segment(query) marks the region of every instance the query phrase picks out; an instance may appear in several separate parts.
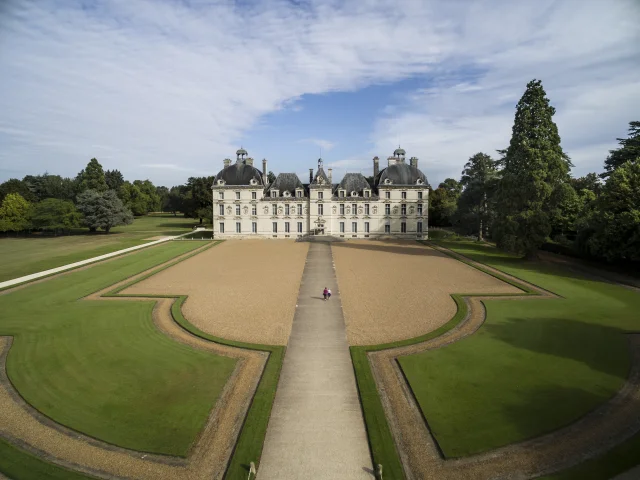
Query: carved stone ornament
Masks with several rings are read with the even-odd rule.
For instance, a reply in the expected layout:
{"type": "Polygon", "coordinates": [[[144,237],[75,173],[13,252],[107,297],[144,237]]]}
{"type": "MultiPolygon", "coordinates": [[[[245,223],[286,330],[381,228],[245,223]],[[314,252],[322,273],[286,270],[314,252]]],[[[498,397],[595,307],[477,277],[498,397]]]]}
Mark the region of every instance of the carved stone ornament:
{"type": "Polygon", "coordinates": [[[398,213],[398,206],[394,206],[393,209],[393,213],[394,215],[398,213]]]}
{"type": "Polygon", "coordinates": [[[363,208],[361,207],[359,208],[358,209],[358,214],[363,214],[363,208]]]}
{"type": "Polygon", "coordinates": [[[230,215],[232,211],[232,210],[231,206],[227,206],[227,214],[229,214],[230,215]]]}
{"type": "Polygon", "coordinates": [[[351,211],[350,207],[346,207],[346,214],[350,214],[350,209],[351,211]]]}
{"type": "Polygon", "coordinates": [[[410,214],[413,214],[414,212],[414,207],[412,206],[410,206],[409,211],[410,214]]]}
{"type": "Polygon", "coordinates": [[[243,211],[245,215],[248,214],[248,208],[246,205],[243,209],[243,211]]]}
{"type": "Polygon", "coordinates": [[[268,214],[269,209],[268,208],[266,205],[263,210],[264,212],[264,214],[268,214]]]}
{"type": "Polygon", "coordinates": [[[278,214],[281,215],[283,214],[283,209],[284,208],[280,207],[278,209],[278,214]]]}
{"type": "Polygon", "coordinates": [[[306,206],[304,209],[304,213],[305,215],[309,213],[309,210],[306,206]]]}
{"type": "Polygon", "coordinates": [[[377,206],[373,206],[372,210],[373,212],[373,214],[377,214],[377,206]]]}
{"type": "Polygon", "coordinates": [[[324,184],[324,180],[323,178],[318,176],[317,178],[317,182],[319,185],[323,185],[324,184]]]}
{"type": "Polygon", "coordinates": [[[332,208],[333,215],[334,214],[338,213],[337,212],[337,206],[334,205],[332,208]]]}

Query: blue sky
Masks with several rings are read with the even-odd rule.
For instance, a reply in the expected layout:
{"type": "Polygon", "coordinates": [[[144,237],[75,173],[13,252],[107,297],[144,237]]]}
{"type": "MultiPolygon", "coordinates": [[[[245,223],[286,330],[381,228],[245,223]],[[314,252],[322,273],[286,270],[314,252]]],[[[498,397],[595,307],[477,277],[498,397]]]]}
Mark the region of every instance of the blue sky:
{"type": "Polygon", "coordinates": [[[554,107],[564,149],[575,163],[574,176],[601,170],[608,150],[616,146],[615,138],[626,135],[628,121],[640,119],[640,4],[635,0],[585,1],[440,1],[414,0],[302,1],[113,0],[106,2],[5,0],[0,7],[0,180],[48,171],[72,177],[94,156],[108,169],[119,169],[127,179],[146,179],[167,186],[183,183],[189,176],[214,175],[241,144],[257,162],[266,157],[273,172],[297,172],[304,180],[322,152],[326,166],[333,166],[336,180],[347,170],[370,174],[373,155],[385,159],[400,142],[410,156],[418,156],[421,168],[434,186],[447,177],[458,178],[465,161],[478,150],[491,154],[509,143],[515,106],[529,80],[540,78],[554,107]]]}

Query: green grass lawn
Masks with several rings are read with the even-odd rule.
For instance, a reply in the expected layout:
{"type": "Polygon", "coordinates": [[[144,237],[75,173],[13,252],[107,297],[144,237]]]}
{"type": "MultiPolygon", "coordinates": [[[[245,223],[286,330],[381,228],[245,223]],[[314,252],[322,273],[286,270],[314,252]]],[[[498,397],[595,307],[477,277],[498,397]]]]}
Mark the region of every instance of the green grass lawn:
{"type": "Polygon", "coordinates": [[[432,431],[445,455],[450,458],[470,455],[540,435],[570,423],[612,397],[623,384],[629,368],[629,356],[624,332],[640,330],[640,295],[624,288],[575,276],[561,267],[520,260],[502,253],[492,247],[468,241],[443,241],[439,243],[471,258],[528,281],[564,297],[559,299],[504,301],[487,301],[487,321],[475,335],[441,349],[401,358],[400,362],[432,431]]]}
{"type": "Polygon", "coordinates": [[[203,425],[235,364],[235,360],[190,348],[166,337],[154,328],[151,317],[153,302],[82,301],[82,297],[202,245],[198,242],[173,242],[24,288],[0,297],[0,335],[14,335],[14,343],[7,358],[7,371],[11,381],[26,401],[57,422],[101,440],[134,450],[184,456],[203,425]]]}
{"type": "Polygon", "coordinates": [[[111,233],[98,232],[93,234],[89,233],[87,229],[77,230],[71,235],[53,237],[49,236],[45,237],[34,235],[27,237],[0,237],[0,244],[3,260],[0,264],[0,282],[116,251],[122,249],[146,243],[148,238],[161,235],[176,235],[188,232],[199,220],[185,218],[179,215],[175,217],[170,214],[158,214],[135,218],[133,224],[114,228],[111,233]]]}

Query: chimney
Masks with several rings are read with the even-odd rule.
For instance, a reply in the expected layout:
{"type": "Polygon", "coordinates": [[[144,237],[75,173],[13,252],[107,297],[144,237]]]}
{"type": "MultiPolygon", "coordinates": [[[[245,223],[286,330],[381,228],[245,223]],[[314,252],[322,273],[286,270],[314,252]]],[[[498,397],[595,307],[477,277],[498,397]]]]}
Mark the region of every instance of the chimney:
{"type": "Polygon", "coordinates": [[[231,160],[227,158],[226,159],[225,158],[223,162],[224,164],[224,168],[226,168],[230,166],[231,160]]]}
{"type": "Polygon", "coordinates": [[[253,158],[252,158],[249,157],[245,159],[245,163],[246,165],[253,166],[253,158]]]}
{"type": "Polygon", "coordinates": [[[411,157],[410,160],[410,166],[417,168],[418,168],[418,158],[416,157],[411,157]]]}
{"type": "Polygon", "coordinates": [[[388,158],[388,165],[389,167],[396,164],[397,158],[392,156],[391,156],[389,157],[388,158]]]}
{"type": "Polygon", "coordinates": [[[332,182],[332,168],[328,168],[328,177],[329,183],[331,186],[332,182]]]}
{"type": "Polygon", "coordinates": [[[373,173],[374,179],[376,178],[379,173],[379,159],[376,155],[373,159],[373,173]]]}
{"type": "Polygon", "coordinates": [[[263,182],[265,186],[268,185],[268,179],[267,160],[265,159],[262,160],[263,168],[263,182]]]}
{"type": "Polygon", "coordinates": [[[313,170],[311,167],[309,170],[309,182],[312,183],[313,183],[313,170]]]}

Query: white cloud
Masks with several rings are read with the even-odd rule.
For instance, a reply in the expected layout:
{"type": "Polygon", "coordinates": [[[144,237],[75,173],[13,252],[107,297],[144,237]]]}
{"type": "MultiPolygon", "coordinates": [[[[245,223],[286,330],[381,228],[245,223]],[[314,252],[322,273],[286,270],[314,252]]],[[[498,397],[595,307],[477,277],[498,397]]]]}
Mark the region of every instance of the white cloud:
{"type": "Polygon", "coordinates": [[[334,148],[336,144],[335,143],[328,140],[309,138],[311,139],[303,139],[298,141],[301,143],[310,143],[315,145],[319,147],[324,151],[328,151],[334,148]]]}

